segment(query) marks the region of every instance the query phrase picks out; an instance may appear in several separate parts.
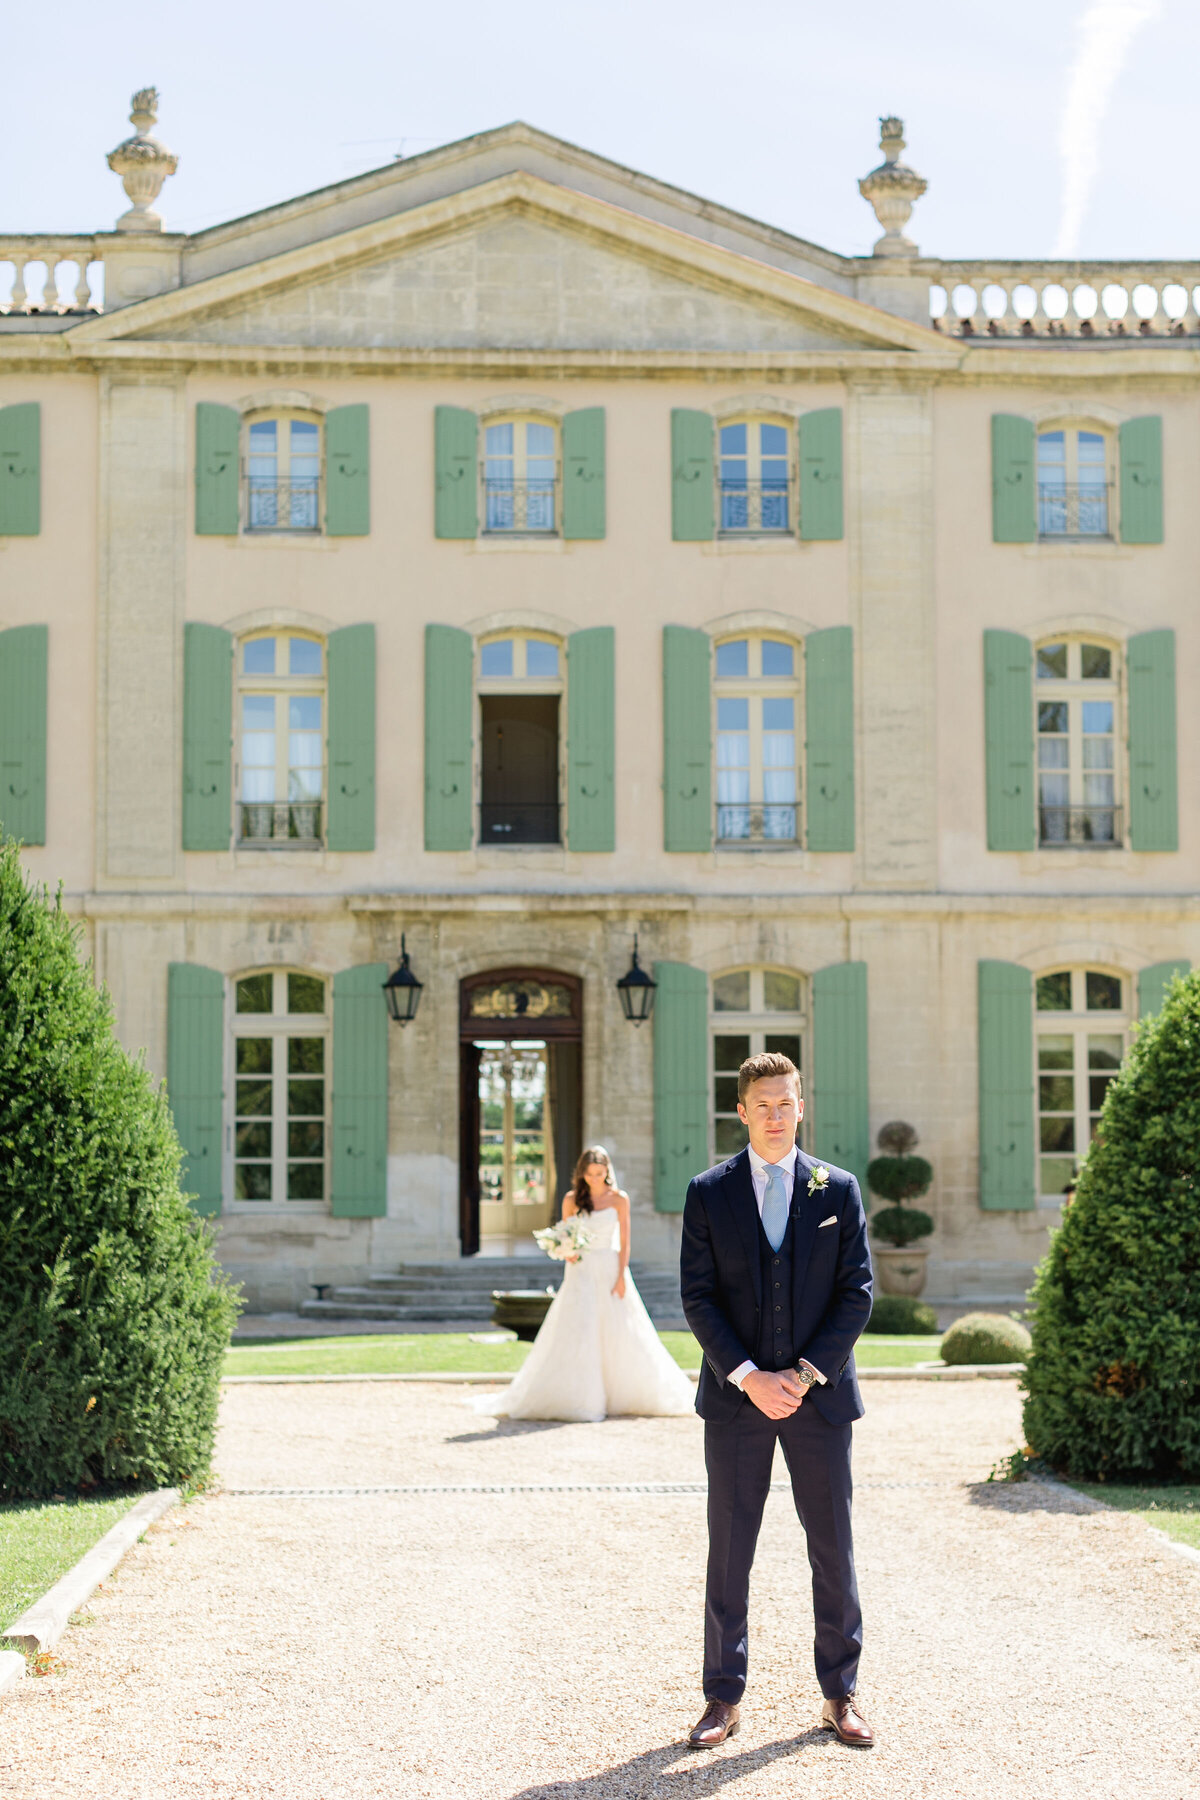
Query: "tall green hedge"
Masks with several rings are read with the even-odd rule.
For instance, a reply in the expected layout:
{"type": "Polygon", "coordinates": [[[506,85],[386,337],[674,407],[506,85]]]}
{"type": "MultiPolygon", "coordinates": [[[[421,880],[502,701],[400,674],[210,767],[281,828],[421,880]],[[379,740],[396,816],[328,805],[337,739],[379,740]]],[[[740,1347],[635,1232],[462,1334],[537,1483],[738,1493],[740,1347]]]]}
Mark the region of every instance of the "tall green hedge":
{"type": "Polygon", "coordinates": [[[237,1299],[212,1255],[211,1234],[179,1191],[180,1150],[164,1097],[141,1065],[116,1043],[108,997],[95,988],[62,907],[26,882],[14,843],[0,844],[0,1496],[34,1495],[108,1480],[172,1484],[202,1475],[211,1457],[222,1358],[237,1310],[237,1299]]]}
{"type": "Polygon", "coordinates": [[[1174,984],[1161,1011],[1142,1027],[1121,1071],[1108,1088],[1097,1138],[1083,1163],[1077,1191],[1035,1280],[1032,1354],[1026,1372],[1025,1432],[1032,1449],[1055,1468],[1083,1477],[1173,1480],[1200,1478],[1200,971],[1174,984]]]}

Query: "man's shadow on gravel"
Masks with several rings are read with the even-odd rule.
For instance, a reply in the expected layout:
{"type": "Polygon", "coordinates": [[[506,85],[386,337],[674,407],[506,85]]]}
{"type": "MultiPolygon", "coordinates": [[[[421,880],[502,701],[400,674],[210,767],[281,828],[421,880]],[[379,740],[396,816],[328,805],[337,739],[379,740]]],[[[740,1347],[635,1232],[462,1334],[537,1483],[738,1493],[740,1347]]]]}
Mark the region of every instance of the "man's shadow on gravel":
{"type": "Polygon", "coordinates": [[[1018,1482],[978,1482],[967,1485],[968,1504],[991,1511],[1012,1513],[1043,1512],[1055,1514],[1080,1515],[1096,1511],[1096,1502],[1066,1486],[1032,1477],[1018,1482]]]}
{"type": "Polygon", "coordinates": [[[510,1800],[581,1800],[620,1793],[624,1800],[673,1800],[673,1796],[687,1796],[687,1800],[704,1800],[740,1778],[805,1749],[834,1745],[831,1734],[815,1727],[801,1734],[740,1752],[714,1754],[690,1750],[679,1741],[653,1750],[580,1780],[556,1781],[518,1791],[510,1800]]]}

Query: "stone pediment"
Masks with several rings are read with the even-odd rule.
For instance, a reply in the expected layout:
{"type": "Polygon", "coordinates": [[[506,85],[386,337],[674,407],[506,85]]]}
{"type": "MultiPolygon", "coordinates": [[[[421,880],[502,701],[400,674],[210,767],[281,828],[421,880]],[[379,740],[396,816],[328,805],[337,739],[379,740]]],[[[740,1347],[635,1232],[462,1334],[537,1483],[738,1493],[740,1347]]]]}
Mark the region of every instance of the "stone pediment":
{"type": "Polygon", "coordinates": [[[175,290],[77,328],[71,335],[80,343],[114,338],[236,347],[573,350],[737,352],[778,351],[943,350],[935,334],[821,285],[603,202],[519,172],[353,230],[175,290]]]}

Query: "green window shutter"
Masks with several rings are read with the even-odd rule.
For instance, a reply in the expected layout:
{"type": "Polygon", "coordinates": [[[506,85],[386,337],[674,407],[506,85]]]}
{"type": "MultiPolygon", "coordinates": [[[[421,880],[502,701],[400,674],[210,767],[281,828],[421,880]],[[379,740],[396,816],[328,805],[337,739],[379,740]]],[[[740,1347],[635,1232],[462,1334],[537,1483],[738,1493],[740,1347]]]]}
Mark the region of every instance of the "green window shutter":
{"type": "Polygon", "coordinates": [[[235,408],[201,401],[196,407],[195,478],[195,530],[198,535],[237,535],[239,528],[239,445],[240,417],[235,408]]]}
{"type": "Polygon", "coordinates": [[[382,985],[390,971],[385,963],[362,965],[338,972],[334,977],[331,1214],[340,1217],[384,1217],[387,1209],[388,1015],[382,985]]]}
{"type": "Polygon", "coordinates": [[[800,538],[805,541],[830,541],[843,539],[843,417],[841,408],[827,408],[804,414],[799,423],[800,538]]]}
{"type": "Polygon", "coordinates": [[[575,852],[611,852],[615,850],[615,635],[612,627],[596,627],[572,633],[568,640],[567,672],[568,678],[568,845],[575,852]]]}
{"type": "Polygon", "coordinates": [[[371,851],[375,849],[376,673],[374,624],[365,623],[334,630],[328,637],[328,757],[329,783],[326,837],[330,851],[371,851]]]}
{"type": "Polygon", "coordinates": [[[366,536],[369,532],[370,509],[369,490],[369,408],[365,403],[333,408],[325,417],[326,532],[330,536],[366,536]]]}
{"type": "Polygon", "coordinates": [[[855,1174],[866,1201],[866,1169],[870,1152],[867,987],[867,965],[863,962],[844,962],[817,971],[813,977],[815,1143],[818,1156],[855,1174]]]}
{"type": "Polygon", "coordinates": [[[985,630],[984,635],[986,794],[988,850],[996,851],[1026,851],[1036,846],[1032,650],[1030,639],[1006,630],[985,630]]]}
{"type": "Polygon", "coordinates": [[[0,829],[28,845],[40,845],[46,842],[46,785],[48,670],[48,626],[26,625],[0,632],[0,829]]]}
{"type": "Polygon", "coordinates": [[[185,851],[227,850],[230,844],[232,805],[232,724],[233,638],[224,628],[188,621],[184,628],[183,787],[182,841],[185,851]]]}
{"type": "Polygon", "coordinates": [[[1171,983],[1175,977],[1186,978],[1191,971],[1191,964],[1185,960],[1163,962],[1143,968],[1137,977],[1139,1019],[1144,1020],[1161,1010],[1171,983]]]}
{"type": "Polygon", "coordinates": [[[1035,462],[1035,434],[1033,421],[1017,415],[993,414],[991,421],[993,538],[996,543],[1035,542],[1037,533],[1035,462]]]}
{"type": "Polygon", "coordinates": [[[605,538],[606,520],[606,415],[602,406],[568,412],[562,422],[563,488],[562,515],[564,539],[599,540],[605,538]]]}
{"type": "Polygon", "coordinates": [[[167,1094],[185,1159],[180,1176],[182,1191],[193,1196],[194,1211],[208,1216],[220,1214],[222,1201],[222,1160],[221,1145],[223,1102],[224,979],[219,972],[199,965],[172,962],[168,967],[168,1017],[167,1094]]]}
{"type": "Polygon", "coordinates": [[[473,643],[469,633],[453,627],[429,623],[425,632],[425,849],[432,851],[470,850],[473,840],[472,718],[473,712],[473,643]]]}
{"type": "Polygon", "coordinates": [[[1149,415],[1126,420],[1119,428],[1120,495],[1120,535],[1123,542],[1133,544],[1159,544],[1163,542],[1162,447],[1162,421],[1160,416],[1149,415]]]}
{"type": "Polygon", "coordinates": [[[435,409],[435,536],[440,539],[473,539],[477,534],[477,418],[473,411],[439,404],[435,409]]]}
{"type": "Polygon", "coordinates": [[[979,1202],[985,1210],[1032,1210],[1036,1204],[1033,1043],[1033,993],[1031,973],[1022,966],[983,959],[978,963],[979,1163],[979,1202]]]}
{"type": "Polygon", "coordinates": [[[839,626],[812,633],[805,639],[806,841],[810,852],[854,851],[855,845],[855,760],[853,630],[851,626],[839,626]]]}
{"type": "Polygon", "coordinates": [[[27,844],[45,844],[46,815],[47,710],[48,692],[48,626],[27,625],[0,632],[0,829],[27,844]]]}
{"type": "Polygon", "coordinates": [[[709,851],[712,841],[711,643],[706,632],[668,624],[663,631],[663,732],[664,849],[671,852],[709,851]]]}
{"type": "Polygon", "coordinates": [[[715,526],[714,491],[714,425],[710,413],[676,407],[671,414],[672,492],[672,536],[675,541],[703,541],[713,539],[715,526]]]}
{"type": "Polygon", "coordinates": [[[37,536],[40,531],[40,403],[26,402],[0,408],[0,536],[37,536]]]}
{"type": "Polygon", "coordinates": [[[653,1023],[655,1167],[655,1209],[663,1213],[682,1213],[689,1181],[708,1165],[708,984],[704,972],[684,963],[658,962],[652,971],[657,985],[653,1023]]]}
{"type": "Polygon", "coordinates": [[[1175,648],[1174,630],[1166,629],[1137,634],[1129,640],[1127,648],[1129,702],[1130,842],[1133,851],[1178,851],[1175,648]]]}

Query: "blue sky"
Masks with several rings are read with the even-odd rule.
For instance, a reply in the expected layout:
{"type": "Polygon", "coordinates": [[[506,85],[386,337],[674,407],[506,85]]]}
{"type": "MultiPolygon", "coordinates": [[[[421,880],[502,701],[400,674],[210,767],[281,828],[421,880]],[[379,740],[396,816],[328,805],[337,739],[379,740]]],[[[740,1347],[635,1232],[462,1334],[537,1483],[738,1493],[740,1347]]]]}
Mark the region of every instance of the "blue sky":
{"type": "Polygon", "coordinates": [[[151,83],[161,90],[159,134],[182,159],[159,204],[169,228],[191,231],[438,144],[517,118],[846,253],[867,252],[878,230],[854,183],[877,162],[877,115],[894,110],[906,119],[909,160],[931,183],[910,228],[925,252],[947,256],[1049,256],[1055,249],[1064,189],[1058,136],[1072,68],[1100,10],[1145,13],[1111,85],[1078,241],[1080,255],[1114,257],[1200,256],[1193,87],[1200,54],[1200,8],[1191,0],[1004,0],[999,7],[889,0],[789,0],[738,6],[727,0],[607,0],[587,7],[556,0],[454,0],[453,4],[208,1],[204,7],[67,0],[53,8],[10,9],[6,24],[6,154],[0,182],[0,231],[108,229],[125,203],[103,157],[126,134],[129,93],[151,83]]]}

